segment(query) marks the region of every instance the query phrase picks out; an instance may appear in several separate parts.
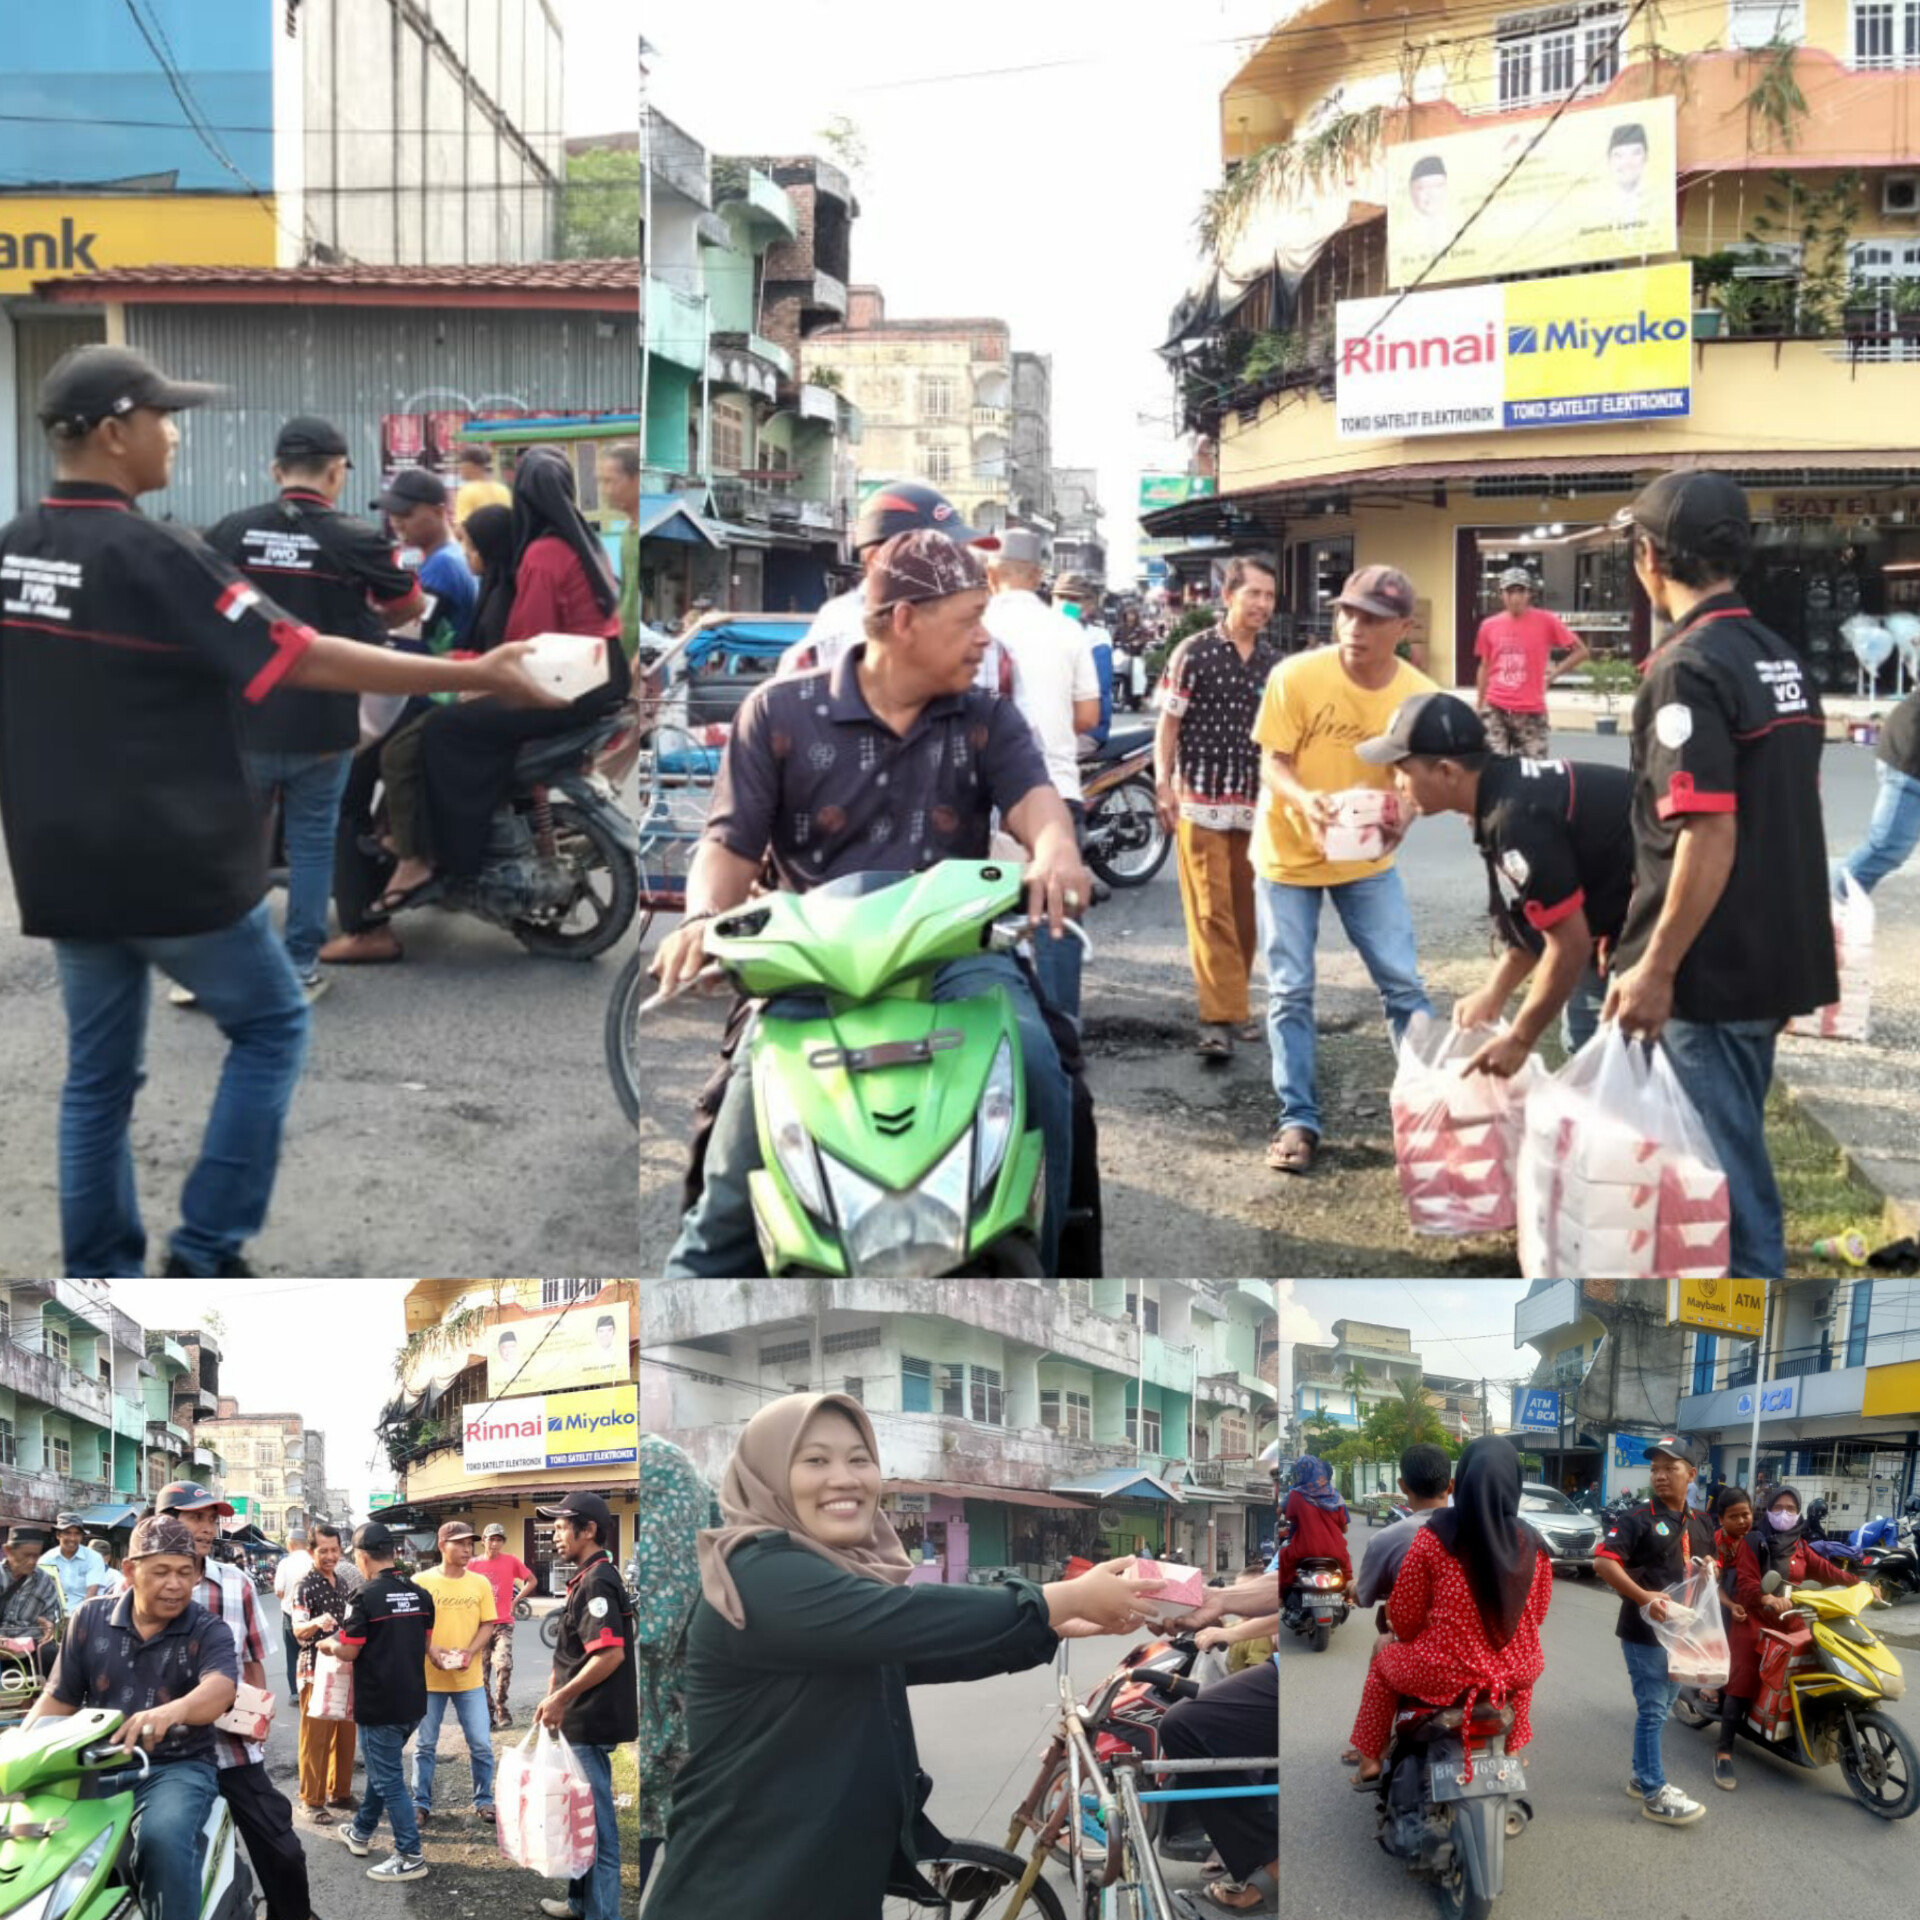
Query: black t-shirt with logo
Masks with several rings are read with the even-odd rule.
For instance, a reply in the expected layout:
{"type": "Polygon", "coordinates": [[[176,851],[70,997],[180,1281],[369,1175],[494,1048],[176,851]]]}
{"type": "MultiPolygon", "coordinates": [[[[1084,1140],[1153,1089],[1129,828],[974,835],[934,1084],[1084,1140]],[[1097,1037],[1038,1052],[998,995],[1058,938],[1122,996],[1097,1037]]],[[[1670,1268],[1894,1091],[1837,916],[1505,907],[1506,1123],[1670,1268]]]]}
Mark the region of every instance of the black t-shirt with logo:
{"type": "MultiPolygon", "coordinates": [[[[232,514],[207,531],[207,542],[294,616],[318,632],[385,645],[388,631],[374,608],[402,604],[415,594],[418,584],[389,543],[370,526],[338,511],[322,494],[291,487],[275,499],[232,514]]],[[[358,696],[353,693],[296,690],[285,691],[278,699],[242,712],[242,734],[249,749],[289,753],[348,752],[358,745],[358,696]]]]}
{"type": "MultiPolygon", "coordinates": [[[[1620,1560],[1632,1580],[1650,1592],[1659,1592],[1678,1584],[1685,1577],[1685,1556],[1712,1556],[1714,1528],[1704,1515],[1685,1508],[1679,1513],[1651,1502],[1628,1509],[1610,1524],[1595,1556],[1620,1560]]],[[[1658,1637],[1632,1601],[1622,1595],[1615,1637],[1645,1645],[1659,1645],[1658,1637]]]]}
{"type": "Polygon", "coordinates": [[[435,1616],[434,1602],[428,1592],[390,1569],[365,1585],[355,1597],[337,1636],[343,1644],[360,1647],[354,1662],[354,1720],[360,1726],[413,1726],[424,1716],[428,1699],[424,1667],[435,1616]]]}
{"type": "Polygon", "coordinates": [[[109,486],[64,481],[0,531],[0,810],[24,933],[38,937],[93,939],[189,936],[227,928],[248,914],[266,892],[267,868],[259,805],[243,764],[234,705],[264,702],[316,636],[192,532],[143,517],[128,496],[109,486]]]}
{"type": "Polygon", "coordinates": [[[1617,961],[1622,970],[1642,958],[1669,893],[1683,823],[1708,811],[1736,815],[1737,849],[1727,886],[1677,971],[1674,1011],[1682,1019],[1707,1022],[1779,1021],[1833,1002],[1838,993],[1828,863],[1819,786],[1824,720],[1820,699],[1799,657],[1750,613],[1736,593],[1703,599],[1647,663],[1633,712],[1634,827],[1637,855],[1636,885],[1617,961]]]}
{"type": "Polygon", "coordinates": [[[1544,948],[1544,932],[1577,911],[1583,911],[1595,942],[1618,940],[1635,876],[1631,809],[1632,777],[1627,770],[1599,764],[1492,756],[1482,769],[1473,824],[1476,842],[1488,866],[1496,923],[1507,944],[1538,955],[1544,948]]]}
{"type": "Polygon", "coordinates": [[[598,1652],[614,1648],[623,1649],[623,1663],[607,1678],[578,1696],[566,1709],[561,1732],[573,1743],[609,1747],[638,1739],[638,1687],[635,1663],[636,1625],[632,1600],[621,1577],[603,1549],[589,1558],[570,1580],[553,1661],[553,1685],[565,1685],[598,1652]]]}
{"type": "Polygon", "coordinates": [[[1898,704],[1884,723],[1879,740],[1878,759],[1909,778],[1920,780],[1920,689],[1916,689],[1898,704]]]}

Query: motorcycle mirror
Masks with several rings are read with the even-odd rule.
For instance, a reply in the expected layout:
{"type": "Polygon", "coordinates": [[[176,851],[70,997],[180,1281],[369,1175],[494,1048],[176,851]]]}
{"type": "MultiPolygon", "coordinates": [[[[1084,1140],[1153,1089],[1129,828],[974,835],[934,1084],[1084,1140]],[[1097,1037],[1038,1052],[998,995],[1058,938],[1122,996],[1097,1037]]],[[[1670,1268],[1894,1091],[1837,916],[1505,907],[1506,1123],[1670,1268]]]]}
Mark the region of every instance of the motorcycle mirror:
{"type": "Polygon", "coordinates": [[[1763,1592],[1771,1595],[1780,1592],[1784,1584],[1778,1572],[1769,1571],[1764,1577],[1761,1583],[1763,1592]]]}

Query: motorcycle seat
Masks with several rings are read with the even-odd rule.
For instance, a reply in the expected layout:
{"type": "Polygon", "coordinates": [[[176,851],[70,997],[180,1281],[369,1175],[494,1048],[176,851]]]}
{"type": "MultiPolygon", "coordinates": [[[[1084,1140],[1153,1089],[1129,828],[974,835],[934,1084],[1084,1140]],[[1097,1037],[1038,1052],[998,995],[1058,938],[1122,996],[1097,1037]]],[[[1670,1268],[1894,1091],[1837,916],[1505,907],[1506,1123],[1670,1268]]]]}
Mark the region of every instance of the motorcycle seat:
{"type": "Polygon", "coordinates": [[[529,741],[516,754],[512,776],[516,786],[534,783],[567,768],[574,767],[594,753],[625,724],[625,716],[617,712],[602,715],[566,732],[529,741]]]}
{"type": "Polygon", "coordinates": [[[1154,731],[1150,728],[1127,728],[1114,730],[1104,743],[1079,756],[1079,763],[1083,768],[1109,764],[1151,747],[1154,731]]]}
{"type": "Polygon", "coordinates": [[[1341,1564],[1335,1557],[1309,1556],[1301,1559],[1297,1564],[1299,1571],[1333,1569],[1337,1571],[1341,1564]]]}
{"type": "MultiPolygon", "coordinates": [[[[1396,1730],[1404,1738],[1419,1745],[1448,1734],[1460,1732],[1466,1710],[1459,1704],[1444,1708],[1429,1708],[1422,1704],[1409,1717],[1409,1724],[1401,1725],[1401,1715],[1396,1715],[1396,1730]]],[[[1515,1715],[1511,1705],[1496,1707],[1484,1701],[1475,1704],[1469,1733],[1475,1738],[1486,1738],[1511,1730],[1515,1715]]]]}

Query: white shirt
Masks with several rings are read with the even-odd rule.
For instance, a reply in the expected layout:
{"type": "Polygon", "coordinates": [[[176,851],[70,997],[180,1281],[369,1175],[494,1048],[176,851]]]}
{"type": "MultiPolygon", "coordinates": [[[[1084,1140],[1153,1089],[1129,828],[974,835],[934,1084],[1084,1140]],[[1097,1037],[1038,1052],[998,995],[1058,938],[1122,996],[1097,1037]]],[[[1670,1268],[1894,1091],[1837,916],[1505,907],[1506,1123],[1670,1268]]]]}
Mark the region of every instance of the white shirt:
{"type": "Polygon", "coordinates": [[[297,1593],[299,1584],[313,1569],[315,1564],[311,1554],[304,1550],[297,1550],[284,1556],[276,1571],[273,1586],[274,1593],[283,1605],[290,1605],[297,1593]]]}
{"type": "MultiPolygon", "coordinates": [[[[804,638],[783,652],[776,670],[776,678],[812,671],[830,674],[843,655],[865,640],[866,593],[864,584],[824,603],[804,638]]],[[[990,646],[974,679],[979,690],[999,693],[1001,654],[997,642],[990,646]]]]}
{"type": "Polygon", "coordinates": [[[1029,590],[995,593],[986,610],[985,625],[1014,663],[1013,699],[1038,738],[1050,779],[1065,801],[1077,803],[1082,799],[1073,711],[1075,702],[1100,698],[1099,677],[1088,632],[1068,617],[1043,603],[1029,590]]]}

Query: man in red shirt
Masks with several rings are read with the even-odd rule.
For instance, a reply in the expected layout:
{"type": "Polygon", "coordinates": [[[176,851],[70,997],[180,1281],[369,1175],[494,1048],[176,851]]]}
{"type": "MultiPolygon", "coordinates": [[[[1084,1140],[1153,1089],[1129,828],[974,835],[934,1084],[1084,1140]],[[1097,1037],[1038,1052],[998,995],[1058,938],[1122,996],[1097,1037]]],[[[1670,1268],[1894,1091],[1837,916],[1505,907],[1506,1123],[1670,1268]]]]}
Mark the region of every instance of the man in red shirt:
{"type": "Polygon", "coordinates": [[[1484,720],[1492,753],[1542,760],[1550,754],[1545,690],[1555,679],[1589,659],[1589,649],[1556,616],[1532,604],[1533,580],[1526,568],[1510,568],[1499,577],[1505,610],[1482,623],[1474,646],[1477,659],[1476,704],[1484,720]],[[1553,654],[1565,650],[1566,658],[1555,664],[1553,654]]]}
{"type": "Polygon", "coordinates": [[[489,1655],[487,1686],[493,1731],[513,1726],[508,1699],[513,1667],[513,1607],[538,1584],[532,1570],[507,1551],[505,1529],[500,1523],[490,1523],[483,1532],[484,1553],[469,1560],[467,1571],[485,1576],[495,1589],[496,1629],[489,1655]]]}

